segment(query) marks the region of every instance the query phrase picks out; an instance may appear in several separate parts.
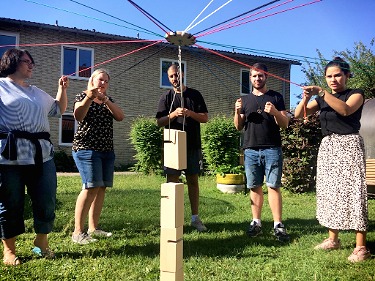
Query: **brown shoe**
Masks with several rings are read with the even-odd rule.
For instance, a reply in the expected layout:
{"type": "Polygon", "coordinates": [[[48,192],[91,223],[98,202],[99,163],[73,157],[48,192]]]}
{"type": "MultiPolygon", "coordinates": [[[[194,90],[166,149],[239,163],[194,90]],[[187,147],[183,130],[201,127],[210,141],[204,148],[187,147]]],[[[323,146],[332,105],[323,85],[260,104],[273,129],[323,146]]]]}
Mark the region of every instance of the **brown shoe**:
{"type": "Polygon", "coordinates": [[[338,242],[334,242],[332,239],[328,238],[327,238],[320,244],[314,247],[314,249],[319,250],[332,250],[339,249],[341,247],[341,243],[339,239],[338,242]]]}
{"type": "Polygon", "coordinates": [[[352,253],[348,258],[349,261],[354,263],[357,262],[363,261],[371,257],[371,254],[369,250],[367,250],[365,246],[357,246],[352,253]]]}

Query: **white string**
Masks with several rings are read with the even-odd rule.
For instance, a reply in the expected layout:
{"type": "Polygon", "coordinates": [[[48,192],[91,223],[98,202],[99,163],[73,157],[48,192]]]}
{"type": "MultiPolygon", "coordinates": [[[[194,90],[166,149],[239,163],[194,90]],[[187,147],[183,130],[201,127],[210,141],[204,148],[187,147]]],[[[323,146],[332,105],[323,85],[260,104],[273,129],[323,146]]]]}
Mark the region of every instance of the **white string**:
{"type": "Polygon", "coordinates": [[[210,5],[214,0],[211,0],[207,5],[196,17],[186,28],[183,32],[183,34],[187,32],[191,26],[201,15],[210,5]]]}
{"type": "MultiPolygon", "coordinates": [[[[182,61],[181,50],[181,46],[179,46],[178,62],[179,66],[180,85],[181,101],[181,108],[184,109],[184,105],[183,90],[183,85],[182,68],[182,61]]],[[[185,115],[184,113],[183,122],[183,126],[182,130],[184,131],[185,119],[185,115]]]]}
{"type": "Polygon", "coordinates": [[[187,32],[196,26],[200,23],[202,22],[213,14],[215,13],[228,4],[233,0],[230,0],[228,1],[224,4],[218,8],[210,14],[208,15],[204,18],[192,26],[188,29],[185,31],[187,32]]]}
{"type": "Polygon", "coordinates": [[[170,116],[172,109],[174,101],[176,96],[176,92],[174,91],[173,97],[170,107],[168,115],[168,129],[169,135],[168,139],[169,141],[171,140],[170,133],[171,128],[170,125],[171,121],[170,116]]]}

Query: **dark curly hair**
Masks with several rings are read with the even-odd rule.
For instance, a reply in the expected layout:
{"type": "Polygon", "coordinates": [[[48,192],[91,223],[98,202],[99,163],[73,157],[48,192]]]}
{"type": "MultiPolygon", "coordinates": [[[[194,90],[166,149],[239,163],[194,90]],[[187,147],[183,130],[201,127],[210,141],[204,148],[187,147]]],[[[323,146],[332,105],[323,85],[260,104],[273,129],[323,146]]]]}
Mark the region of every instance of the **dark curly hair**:
{"type": "Polygon", "coordinates": [[[18,49],[12,48],[14,49],[9,49],[5,51],[1,59],[0,64],[0,77],[6,77],[16,72],[17,68],[20,63],[21,58],[26,54],[28,55],[32,63],[34,64],[34,61],[32,57],[29,52],[25,50],[18,49]]]}

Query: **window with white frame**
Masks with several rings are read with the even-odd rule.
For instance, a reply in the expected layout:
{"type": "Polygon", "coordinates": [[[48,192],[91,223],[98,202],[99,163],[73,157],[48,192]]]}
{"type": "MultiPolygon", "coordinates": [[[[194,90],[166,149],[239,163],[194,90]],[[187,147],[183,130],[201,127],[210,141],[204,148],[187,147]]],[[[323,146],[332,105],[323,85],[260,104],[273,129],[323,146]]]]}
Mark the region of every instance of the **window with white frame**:
{"type": "Polygon", "coordinates": [[[249,69],[241,69],[240,78],[240,94],[242,95],[246,95],[250,93],[252,89],[252,86],[250,82],[250,73],[249,69]]]}
{"type": "MultiPolygon", "coordinates": [[[[160,87],[163,88],[172,88],[172,87],[169,81],[167,72],[169,67],[173,64],[179,65],[177,60],[165,59],[161,58],[160,61],[160,87]]],[[[186,62],[184,61],[182,61],[181,66],[182,66],[183,78],[183,83],[186,84],[186,62]]]]}
{"type": "Polygon", "coordinates": [[[60,117],[59,124],[59,145],[64,146],[71,146],[73,142],[74,135],[76,131],[77,125],[77,121],[75,120],[72,112],[66,112],[60,117]]]}
{"type": "Polygon", "coordinates": [[[19,35],[15,33],[13,33],[2,31],[0,29],[0,46],[4,46],[5,47],[0,47],[0,58],[1,58],[4,52],[8,49],[12,48],[16,48],[19,44],[19,35]]]}
{"type": "Polygon", "coordinates": [[[81,79],[86,80],[91,76],[92,71],[92,67],[94,63],[94,49],[71,46],[62,46],[62,74],[70,77],[71,78],[81,79]]]}

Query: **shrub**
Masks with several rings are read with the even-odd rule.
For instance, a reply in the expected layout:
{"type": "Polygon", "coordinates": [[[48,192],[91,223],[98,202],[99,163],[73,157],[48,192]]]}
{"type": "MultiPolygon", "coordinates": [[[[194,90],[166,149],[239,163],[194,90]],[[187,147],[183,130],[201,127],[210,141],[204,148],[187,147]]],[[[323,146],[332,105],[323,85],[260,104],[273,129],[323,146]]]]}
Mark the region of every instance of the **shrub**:
{"type": "Polygon", "coordinates": [[[133,169],[142,173],[147,174],[153,173],[156,174],[162,174],[162,145],[163,137],[162,128],[158,127],[154,118],[138,117],[133,122],[131,126],[130,137],[131,144],[133,145],[136,152],[134,157],[137,162],[136,163],[133,169]]]}
{"type": "Polygon", "coordinates": [[[207,166],[208,172],[214,174],[218,173],[222,174],[229,173],[243,173],[243,167],[239,165],[240,132],[235,127],[232,118],[225,116],[217,116],[202,125],[202,149],[205,162],[207,166]]]}
{"type": "Polygon", "coordinates": [[[283,155],[284,157],[283,180],[283,184],[286,189],[296,193],[301,193],[313,190],[315,189],[316,179],[316,169],[318,148],[322,138],[320,124],[318,114],[315,114],[308,117],[307,120],[293,118],[290,120],[289,127],[281,132],[282,136],[283,155]]]}
{"type": "Polygon", "coordinates": [[[60,151],[55,151],[54,156],[54,160],[57,172],[78,172],[78,170],[76,166],[73,157],[70,155],[66,155],[68,154],[64,151],[62,150],[60,151]]]}

